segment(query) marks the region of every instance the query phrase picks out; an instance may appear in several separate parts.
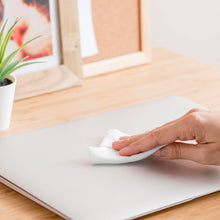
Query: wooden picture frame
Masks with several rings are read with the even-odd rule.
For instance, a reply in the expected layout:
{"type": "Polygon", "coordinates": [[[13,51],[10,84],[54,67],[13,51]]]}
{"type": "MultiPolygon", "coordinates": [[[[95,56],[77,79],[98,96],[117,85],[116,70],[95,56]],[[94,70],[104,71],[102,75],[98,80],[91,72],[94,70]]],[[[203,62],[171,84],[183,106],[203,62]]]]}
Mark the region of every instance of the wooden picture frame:
{"type": "Polygon", "coordinates": [[[80,43],[79,34],[78,19],[77,0],[58,0],[60,27],[61,48],[62,56],[62,64],[56,67],[37,72],[17,76],[17,85],[15,97],[15,100],[18,100],[30,97],[52,92],[56,91],[82,84],[82,61],[80,53],[80,43]]]}
{"type": "Polygon", "coordinates": [[[103,74],[135,66],[145,64],[150,62],[152,58],[151,55],[150,29],[149,14],[149,0],[140,0],[140,17],[139,15],[140,23],[140,35],[141,37],[140,42],[141,50],[134,53],[129,54],[104,60],[99,61],[83,65],[83,73],[84,77],[91,77],[97,75],[103,74]]]}

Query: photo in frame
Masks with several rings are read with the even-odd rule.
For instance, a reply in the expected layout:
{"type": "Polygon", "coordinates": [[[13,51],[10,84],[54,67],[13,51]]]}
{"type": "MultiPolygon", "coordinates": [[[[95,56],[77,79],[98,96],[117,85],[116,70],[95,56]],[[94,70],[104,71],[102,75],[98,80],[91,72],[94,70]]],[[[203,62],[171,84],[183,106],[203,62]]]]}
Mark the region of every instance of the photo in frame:
{"type": "Polygon", "coordinates": [[[79,30],[78,25],[77,0],[43,0],[0,0],[0,23],[2,26],[6,19],[9,27],[17,18],[21,18],[15,29],[10,40],[8,54],[15,50],[24,43],[33,38],[41,35],[41,37],[29,44],[19,53],[16,59],[20,59],[24,57],[29,56],[25,62],[34,61],[44,61],[40,63],[29,66],[15,73],[18,80],[15,99],[21,99],[67,88],[81,84],[82,79],[82,75],[80,55],[79,30]]]}
{"type": "Polygon", "coordinates": [[[57,11],[57,2],[48,0],[41,1],[31,0],[0,0],[2,6],[0,9],[1,18],[4,18],[0,21],[1,25],[8,20],[9,27],[17,18],[21,18],[19,22],[16,26],[9,43],[7,52],[8,54],[19,48],[22,44],[33,38],[37,36],[41,36],[40,38],[34,41],[29,45],[28,45],[20,52],[16,58],[19,59],[29,56],[25,61],[42,61],[45,63],[36,64],[32,66],[28,66],[26,69],[18,70],[16,74],[17,75],[41,70],[59,65],[61,62],[59,42],[58,18],[56,13],[57,11]]]}

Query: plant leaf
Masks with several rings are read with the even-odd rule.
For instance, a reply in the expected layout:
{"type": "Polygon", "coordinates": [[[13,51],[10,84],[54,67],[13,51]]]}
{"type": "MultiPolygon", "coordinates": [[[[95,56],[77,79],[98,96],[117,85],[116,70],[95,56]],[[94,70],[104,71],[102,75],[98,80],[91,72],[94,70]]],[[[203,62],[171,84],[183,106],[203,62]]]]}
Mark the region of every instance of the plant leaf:
{"type": "Polygon", "coordinates": [[[15,66],[15,67],[4,74],[4,78],[0,77],[0,81],[7,77],[8,75],[17,70],[24,67],[29,65],[41,63],[46,63],[44,62],[28,62],[30,63],[25,63],[18,66],[15,66]]]}
{"type": "Polygon", "coordinates": [[[40,37],[42,36],[38,36],[28,41],[21,46],[16,50],[9,55],[0,65],[0,72],[4,71],[4,69],[13,59],[26,45],[39,38],[40,37]]]}
{"type": "Polygon", "coordinates": [[[13,32],[15,27],[17,24],[21,19],[22,18],[17,18],[13,25],[10,28],[4,36],[4,31],[7,23],[7,19],[6,21],[2,28],[0,32],[0,81],[1,81],[6,78],[9,74],[25,66],[26,66],[39,63],[44,63],[42,62],[30,62],[19,65],[22,61],[26,60],[29,57],[25,57],[19,60],[12,62],[12,61],[17,54],[28,44],[40,37],[42,36],[38,36],[28,41],[23,44],[16,50],[9,54],[5,60],[4,58],[8,44],[13,32]]]}
{"type": "MultiPolygon", "coordinates": [[[[30,63],[25,63],[18,66],[13,69],[12,72],[16,71],[17,70],[26,66],[28,66],[33,64],[46,63],[44,62],[28,62],[30,63]]],[[[9,75],[11,73],[10,71],[9,75]]]]}
{"type": "Polygon", "coordinates": [[[0,34],[0,48],[1,46],[3,41],[4,33],[5,28],[8,21],[8,19],[7,19],[2,28],[0,34]]]}
{"type": "Polygon", "coordinates": [[[5,70],[0,73],[0,81],[1,81],[5,78],[7,77],[9,71],[10,71],[14,68],[20,63],[26,59],[29,58],[27,57],[29,56],[25,57],[8,65],[5,69],[5,70]]]}
{"type": "Polygon", "coordinates": [[[0,63],[2,63],[2,61],[3,61],[6,50],[8,44],[14,29],[17,24],[20,20],[21,19],[16,19],[16,20],[9,30],[8,31],[5,36],[1,46],[0,55],[0,63]]]}

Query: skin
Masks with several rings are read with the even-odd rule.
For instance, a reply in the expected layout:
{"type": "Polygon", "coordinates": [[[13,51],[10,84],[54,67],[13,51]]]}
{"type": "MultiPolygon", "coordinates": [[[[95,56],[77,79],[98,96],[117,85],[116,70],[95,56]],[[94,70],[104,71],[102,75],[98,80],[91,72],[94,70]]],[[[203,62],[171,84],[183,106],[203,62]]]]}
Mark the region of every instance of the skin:
{"type": "Polygon", "coordinates": [[[216,165],[220,166],[220,112],[213,112],[200,109],[193,109],[187,113],[187,114],[180,118],[155,129],[154,130],[137,135],[128,137],[122,137],[117,141],[112,144],[113,148],[118,151],[121,156],[129,156],[150,150],[157,146],[162,145],[167,145],[152,155],[152,156],[161,159],[179,159],[190,160],[206,165],[216,165]],[[184,143],[176,142],[177,140],[183,141],[196,140],[197,144],[196,145],[184,143]]]}

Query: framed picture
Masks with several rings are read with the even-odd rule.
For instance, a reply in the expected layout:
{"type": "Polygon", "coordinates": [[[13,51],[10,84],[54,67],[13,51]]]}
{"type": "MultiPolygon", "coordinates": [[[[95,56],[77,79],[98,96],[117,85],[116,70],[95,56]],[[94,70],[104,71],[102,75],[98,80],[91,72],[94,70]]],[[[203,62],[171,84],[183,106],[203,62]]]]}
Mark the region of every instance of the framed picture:
{"type": "Polygon", "coordinates": [[[84,77],[88,77],[124,69],[139,65],[146,64],[151,61],[151,51],[150,28],[149,0],[104,0],[92,0],[92,13],[95,33],[98,50],[98,54],[87,58],[83,58],[83,71],[84,77]]]}
{"type": "Polygon", "coordinates": [[[32,65],[15,73],[18,80],[16,92],[16,100],[38,95],[55,91],[81,84],[82,80],[82,63],[80,53],[80,47],[78,21],[77,4],[77,0],[0,0],[0,20],[1,26],[7,19],[9,27],[17,18],[21,18],[14,31],[10,40],[8,53],[10,53],[27,41],[37,36],[42,36],[23,49],[15,59],[19,59],[28,56],[28,59],[24,62],[35,61],[44,61],[41,63],[32,65]]]}

